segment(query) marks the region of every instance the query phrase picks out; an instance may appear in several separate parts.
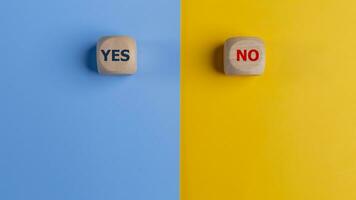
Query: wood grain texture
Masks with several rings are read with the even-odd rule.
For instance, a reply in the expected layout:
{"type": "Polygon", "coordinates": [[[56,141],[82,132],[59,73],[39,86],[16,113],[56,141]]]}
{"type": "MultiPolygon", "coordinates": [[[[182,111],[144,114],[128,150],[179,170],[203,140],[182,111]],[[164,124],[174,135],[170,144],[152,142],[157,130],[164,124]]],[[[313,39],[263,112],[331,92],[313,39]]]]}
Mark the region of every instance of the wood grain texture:
{"type": "Polygon", "coordinates": [[[259,75],[264,72],[265,62],[265,51],[264,44],[262,40],[256,37],[234,37],[229,39],[225,42],[224,49],[224,70],[225,74],[230,75],[259,75]]]}
{"type": "Polygon", "coordinates": [[[98,41],[96,53],[97,61],[98,72],[102,74],[115,74],[119,75],[132,74],[136,73],[137,69],[137,54],[136,43],[134,39],[128,36],[107,36],[103,37],[98,41]],[[125,57],[125,61],[122,57],[122,51],[126,49],[126,56],[128,55],[130,57],[125,57]],[[117,51],[113,57],[113,50],[117,51]],[[104,55],[102,51],[105,51],[108,55],[104,55]]]}

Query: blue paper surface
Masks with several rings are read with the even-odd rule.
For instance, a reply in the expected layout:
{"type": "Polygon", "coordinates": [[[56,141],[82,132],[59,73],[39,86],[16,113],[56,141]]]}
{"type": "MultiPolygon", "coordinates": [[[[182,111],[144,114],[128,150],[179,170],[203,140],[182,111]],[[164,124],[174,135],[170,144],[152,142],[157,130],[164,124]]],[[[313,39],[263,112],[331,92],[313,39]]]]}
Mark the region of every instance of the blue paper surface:
{"type": "Polygon", "coordinates": [[[179,22],[180,2],[176,0],[99,0],[63,0],[59,1],[37,0],[13,0],[0,2],[0,56],[1,60],[0,89],[0,199],[5,200],[131,200],[179,200],[179,84],[180,46],[179,22]],[[131,76],[101,76],[95,72],[95,46],[98,39],[106,35],[130,35],[136,39],[138,47],[138,73],[131,76]]]}

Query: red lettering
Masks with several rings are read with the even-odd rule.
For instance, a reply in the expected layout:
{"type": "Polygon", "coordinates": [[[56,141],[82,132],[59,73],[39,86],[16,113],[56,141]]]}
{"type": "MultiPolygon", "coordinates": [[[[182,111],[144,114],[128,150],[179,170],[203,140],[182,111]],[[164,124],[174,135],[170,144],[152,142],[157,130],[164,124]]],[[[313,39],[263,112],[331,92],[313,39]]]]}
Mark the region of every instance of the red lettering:
{"type": "Polygon", "coordinates": [[[237,51],[237,61],[240,61],[242,59],[243,61],[247,61],[247,57],[250,61],[257,61],[259,58],[259,54],[258,50],[254,49],[248,51],[248,53],[246,49],[243,50],[243,51],[239,49],[237,51]]]}
{"type": "Polygon", "coordinates": [[[259,58],[259,52],[255,49],[253,49],[249,51],[248,56],[249,60],[253,61],[257,61],[259,58]],[[255,56],[253,57],[252,58],[253,52],[255,56]]]}
{"type": "Polygon", "coordinates": [[[242,57],[243,61],[246,61],[247,59],[247,50],[244,50],[243,54],[242,52],[239,48],[237,51],[237,61],[240,61],[240,55],[242,57]]]}

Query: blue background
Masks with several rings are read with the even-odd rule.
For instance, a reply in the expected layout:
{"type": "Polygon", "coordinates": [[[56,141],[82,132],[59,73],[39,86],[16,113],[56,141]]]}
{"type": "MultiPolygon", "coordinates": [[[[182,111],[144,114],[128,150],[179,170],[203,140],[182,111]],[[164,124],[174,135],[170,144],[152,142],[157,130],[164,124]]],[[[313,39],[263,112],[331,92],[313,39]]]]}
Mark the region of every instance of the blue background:
{"type": "Polygon", "coordinates": [[[76,200],[80,199],[91,200],[129,199],[136,200],[170,200],[179,199],[179,22],[179,0],[63,0],[59,1],[37,0],[12,0],[0,2],[0,55],[1,59],[0,90],[0,199],[7,200],[25,199],[30,200],[76,200]],[[138,47],[138,74],[131,76],[100,76],[95,71],[95,44],[102,35],[129,35],[136,38],[138,47]]]}

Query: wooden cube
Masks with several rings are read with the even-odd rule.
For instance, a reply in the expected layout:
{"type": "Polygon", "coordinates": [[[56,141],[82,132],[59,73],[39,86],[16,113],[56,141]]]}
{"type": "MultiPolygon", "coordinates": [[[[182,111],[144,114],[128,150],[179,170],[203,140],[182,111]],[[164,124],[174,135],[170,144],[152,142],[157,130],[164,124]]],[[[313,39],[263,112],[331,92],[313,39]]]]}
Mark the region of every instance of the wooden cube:
{"type": "Polygon", "coordinates": [[[97,44],[97,48],[96,53],[98,72],[102,74],[118,74],[116,75],[134,74],[137,70],[137,56],[136,43],[134,39],[130,37],[126,36],[108,36],[100,39],[97,44]]]}
{"type": "Polygon", "coordinates": [[[225,74],[230,75],[259,75],[264,72],[265,64],[265,49],[263,41],[261,39],[254,37],[235,37],[227,40],[224,45],[224,70],[225,74]]]}

